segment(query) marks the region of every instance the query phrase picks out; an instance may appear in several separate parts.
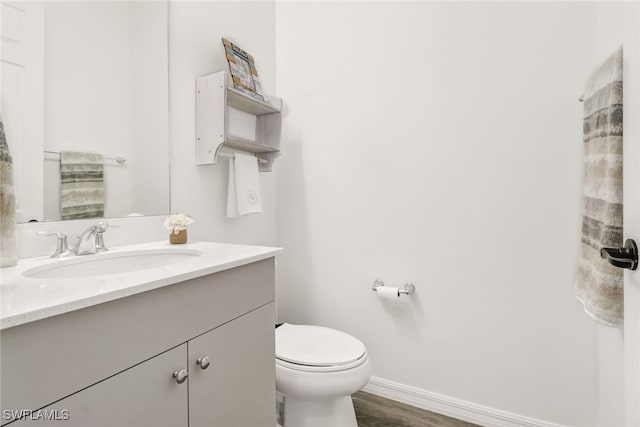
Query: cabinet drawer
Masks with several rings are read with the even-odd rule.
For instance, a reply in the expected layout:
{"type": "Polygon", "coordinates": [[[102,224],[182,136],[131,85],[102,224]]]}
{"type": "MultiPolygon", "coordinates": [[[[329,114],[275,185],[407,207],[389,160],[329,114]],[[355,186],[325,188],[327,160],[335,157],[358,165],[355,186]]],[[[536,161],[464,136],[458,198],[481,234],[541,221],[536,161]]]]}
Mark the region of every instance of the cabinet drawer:
{"type": "Polygon", "coordinates": [[[274,300],[275,289],[274,258],[265,260],[95,306],[0,331],[2,409],[16,409],[35,410],[139,363],[274,300]]]}

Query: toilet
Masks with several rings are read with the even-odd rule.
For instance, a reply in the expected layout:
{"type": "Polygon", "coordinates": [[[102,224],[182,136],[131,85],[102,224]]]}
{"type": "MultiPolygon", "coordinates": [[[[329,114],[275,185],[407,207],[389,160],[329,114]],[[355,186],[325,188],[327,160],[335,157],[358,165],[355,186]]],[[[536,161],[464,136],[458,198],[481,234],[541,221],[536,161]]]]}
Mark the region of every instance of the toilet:
{"type": "Polygon", "coordinates": [[[353,336],[337,330],[325,327],[284,323],[276,329],[276,387],[278,399],[279,424],[283,427],[357,427],[351,395],[362,388],[368,381],[371,375],[371,365],[364,344],[353,336]]]}

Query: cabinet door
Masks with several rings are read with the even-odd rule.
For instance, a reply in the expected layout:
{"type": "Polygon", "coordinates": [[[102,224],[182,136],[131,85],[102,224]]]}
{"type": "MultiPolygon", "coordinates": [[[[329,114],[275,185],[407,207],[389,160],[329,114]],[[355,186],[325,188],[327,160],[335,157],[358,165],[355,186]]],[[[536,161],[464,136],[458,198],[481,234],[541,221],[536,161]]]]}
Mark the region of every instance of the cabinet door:
{"type": "Polygon", "coordinates": [[[187,360],[186,355],[187,343],[170,350],[55,403],[42,410],[34,412],[28,417],[11,426],[29,426],[58,425],[66,427],[92,427],[96,426],[129,427],[188,427],[188,380],[179,385],[172,376],[173,372],[186,369],[187,360]]]}
{"type": "Polygon", "coordinates": [[[190,427],[258,427],[265,426],[272,427],[276,424],[275,415],[275,361],[274,304],[270,303],[188,342],[189,366],[189,407],[190,427]],[[195,361],[206,356],[210,357],[210,365],[204,370],[195,361]]]}

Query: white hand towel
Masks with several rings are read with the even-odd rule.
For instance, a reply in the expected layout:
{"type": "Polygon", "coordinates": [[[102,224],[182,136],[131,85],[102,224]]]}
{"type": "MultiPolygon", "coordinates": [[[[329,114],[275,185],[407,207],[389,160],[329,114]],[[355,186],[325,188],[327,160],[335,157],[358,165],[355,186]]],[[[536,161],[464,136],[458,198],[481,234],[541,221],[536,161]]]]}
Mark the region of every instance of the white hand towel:
{"type": "Polygon", "coordinates": [[[227,217],[231,218],[252,213],[263,213],[261,198],[259,180],[258,162],[256,156],[235,153],[235,157],[229,160],[229,180],[227,204],[227,217]]]}

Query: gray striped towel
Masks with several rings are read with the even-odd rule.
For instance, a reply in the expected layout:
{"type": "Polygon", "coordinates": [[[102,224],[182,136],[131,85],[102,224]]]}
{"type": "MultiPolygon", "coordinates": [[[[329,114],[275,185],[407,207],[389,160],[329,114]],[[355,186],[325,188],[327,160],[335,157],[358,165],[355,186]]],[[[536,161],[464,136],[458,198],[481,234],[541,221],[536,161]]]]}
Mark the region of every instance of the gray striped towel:
{"type": "Polygon", "coordinates": [[[581,254],[575,288],[576,296],[583,304],[586,313],[598,321],[609,326],[622,327],[624,316],[623,287],[623,271],[611,265],[600,257],[600,249],[604,247],[621,247],[623,242],[623,79],[623,54],[621,46],[589,77],[584,97],[583,146],[584,154],[583,213],[581,254]]]}
{"type": "Polygon", "coordinates": [[[17,246],[16,223],[16,204],[13,173],[13,163],[6,137],[2,118],[0,115],[0,267],[11,266],[17,264],[17,246]]]}
{"type": "Polygon", "coordinates": [[[99,218],[104,216],[104,185],[103,181],[104,171],[103,156],[99,154],[67,151],[63,151],[60,155],[61,193],[61,216],[63,220],[72,219],[99,218]]]}

